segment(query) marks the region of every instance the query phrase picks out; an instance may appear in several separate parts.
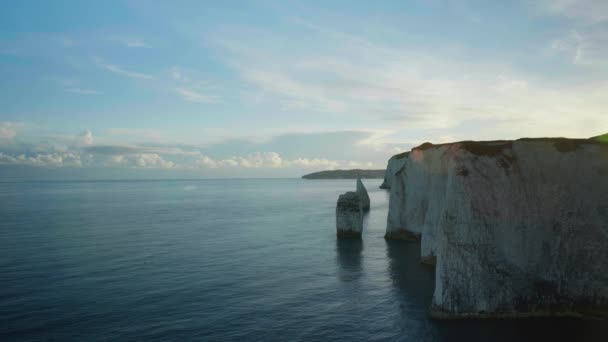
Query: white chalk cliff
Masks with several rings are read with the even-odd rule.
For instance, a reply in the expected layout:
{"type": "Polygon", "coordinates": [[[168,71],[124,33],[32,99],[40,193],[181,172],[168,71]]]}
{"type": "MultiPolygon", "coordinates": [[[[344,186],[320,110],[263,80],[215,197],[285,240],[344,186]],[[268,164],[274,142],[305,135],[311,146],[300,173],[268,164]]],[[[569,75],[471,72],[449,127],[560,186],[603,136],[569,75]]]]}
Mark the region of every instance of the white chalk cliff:
{"type": "Polygon", "coordinates": [[[402,167],[408,156],[410,152],[406,152],[395,155],[389,159],[385,173],[384,180],[380,187],[380,188],[385,189],[390,189],[393,178],[392,176],[402,167]]]}
{"type": "Polygon", "coordinates": [[[386,238],[421,239],[421,261],[436,264],[436,285],[431,307],[431,315],[440,318],[551,315],[594,315],[605,316],[608,311],[608,144],[596,140],[550,138],[487,142],[461,142],[441,145],[423,144],[410,152],[393,157],[389,162],[385,184],[391,189],[386,238]]]}

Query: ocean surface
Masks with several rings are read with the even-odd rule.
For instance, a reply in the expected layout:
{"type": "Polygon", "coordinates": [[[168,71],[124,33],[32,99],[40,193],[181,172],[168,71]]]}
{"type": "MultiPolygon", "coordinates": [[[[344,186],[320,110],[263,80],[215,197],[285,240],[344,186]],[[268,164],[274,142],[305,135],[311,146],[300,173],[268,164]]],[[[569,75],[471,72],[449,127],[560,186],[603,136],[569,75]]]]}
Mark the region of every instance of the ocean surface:
{"type": "Polygon", "coordinates": [[[436,322],[428,319],[427,312],[434,285],[434,269],[418,262],[419,248],[417,243],[388,242],[383,239],[389,194],[377,188],[381,180],[363,180],[370,193],[372,206],[361,241],[337,241],[335,235],[335,203],[339,194],[355,188],[355,180],[248,179],[230,180],[52,182],[0,182],[0,341],[111,341],[126,340],[159,341],[173,340],[228,341],[608,341],[608,322],[561,319],[489,320],[436,322]]]}

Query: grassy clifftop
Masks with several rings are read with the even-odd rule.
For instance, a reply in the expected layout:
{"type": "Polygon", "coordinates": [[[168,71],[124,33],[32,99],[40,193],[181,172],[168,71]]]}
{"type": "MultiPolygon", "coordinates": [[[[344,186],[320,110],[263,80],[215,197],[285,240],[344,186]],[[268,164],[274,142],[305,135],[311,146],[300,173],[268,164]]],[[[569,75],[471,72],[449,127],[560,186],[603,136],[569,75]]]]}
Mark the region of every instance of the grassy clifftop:
{"type": "Polygon", "coordinates": [[[608,133],[605,134],[593,137],[590,139],[604,143],[608,143],[608,133]]]}

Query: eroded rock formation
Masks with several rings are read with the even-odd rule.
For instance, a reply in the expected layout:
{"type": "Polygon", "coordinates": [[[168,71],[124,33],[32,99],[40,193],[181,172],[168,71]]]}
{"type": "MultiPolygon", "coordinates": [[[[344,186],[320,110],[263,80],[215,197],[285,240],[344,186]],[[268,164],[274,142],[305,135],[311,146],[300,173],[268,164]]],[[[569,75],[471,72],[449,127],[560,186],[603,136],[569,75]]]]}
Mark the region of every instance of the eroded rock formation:
{"type": "Polygon", "coordinates": [[[336,222],[337,236],[340,238],[360,238],[363,227],[363,215],[361,198],[357,192],[351,192],[347,192],[339,196],[336,208],[336,222]]]}
{"type": "Polygon", "coordinates": [[[392,157],[387,170],[386,184],[391,188],[386,238],[421,239],[421,261],[436,263],[436,284],[431,309],[432,316],[442,318],[549,315],[589,315],[604,316],[608,311],[608,145],[597,139],[542,138],[511,141],[469,142],[435,145],[427,143],[413,149],[409,154],[392,157]]]}
{"type": "Polygon", "coordinates": [[[363,211],[369,211],[370,209],[370,199],[367,191],[365,187],[360,178],[357,179],[356,187],[356,191],[359,196],[361,200],[361,207],[363,211]]]}

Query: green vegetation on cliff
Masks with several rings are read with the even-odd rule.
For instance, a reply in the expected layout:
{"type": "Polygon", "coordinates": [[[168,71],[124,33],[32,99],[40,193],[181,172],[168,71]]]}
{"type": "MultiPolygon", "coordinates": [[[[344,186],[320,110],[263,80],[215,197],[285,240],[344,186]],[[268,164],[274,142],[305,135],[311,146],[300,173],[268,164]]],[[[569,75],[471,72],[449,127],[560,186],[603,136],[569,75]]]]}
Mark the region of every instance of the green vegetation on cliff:
{"type": "Polygon", "coordinates": [[[605,134],[593,137],[591,139],[596,141],[604,143],[608,143],[608,133],[605,134]]]}

